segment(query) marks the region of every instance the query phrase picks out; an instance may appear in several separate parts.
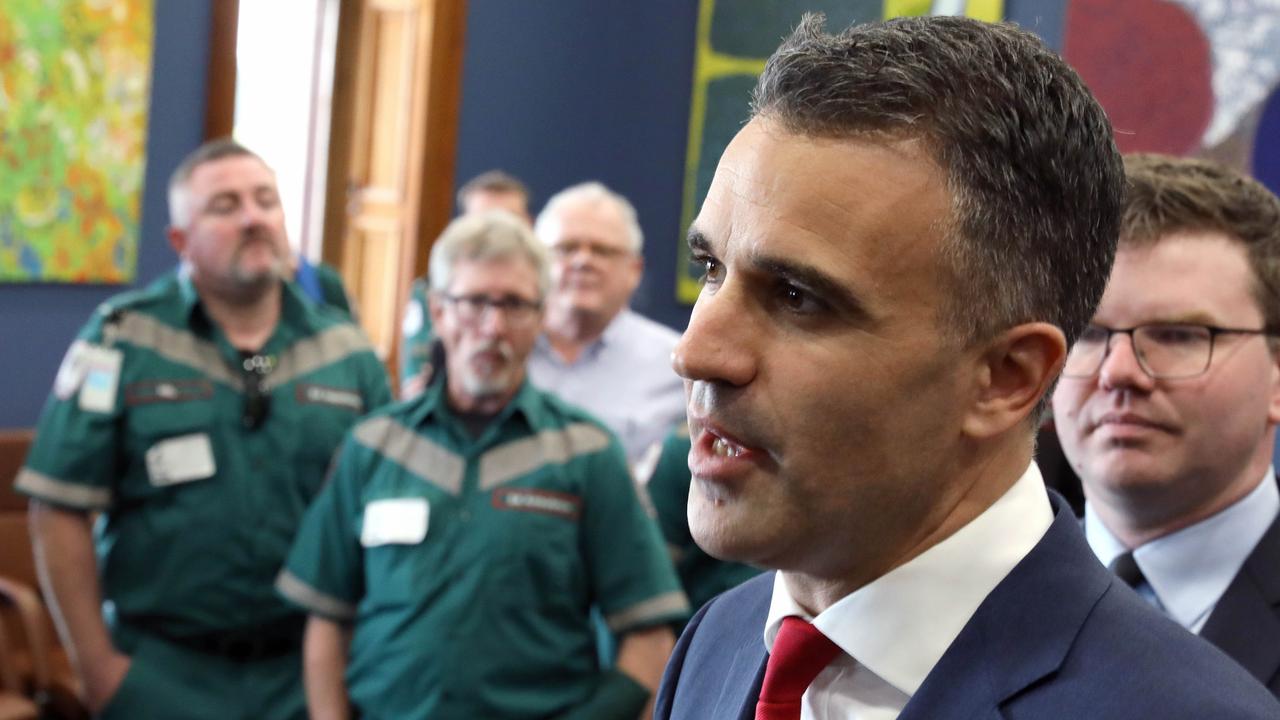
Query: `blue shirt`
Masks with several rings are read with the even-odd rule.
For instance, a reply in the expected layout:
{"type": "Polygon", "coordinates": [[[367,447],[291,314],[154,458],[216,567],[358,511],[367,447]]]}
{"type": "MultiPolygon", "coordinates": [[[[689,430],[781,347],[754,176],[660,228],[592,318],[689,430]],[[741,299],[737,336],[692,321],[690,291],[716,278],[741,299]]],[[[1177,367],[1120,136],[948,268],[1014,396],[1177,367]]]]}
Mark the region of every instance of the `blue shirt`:
{"type": "MultiPolygon", "coordinates": [[[[1149,542],[1134,550],[1133,557],[1147,581],[1136,590],[1161,609],[1171,618],[1192,632],[1199,633],[1219,600],[1257,544],[1280,512],[1280,491],[1277,487],[1274,469],[1269,470],[1257,487],[1243,498],[1218,513],[1195,524],[1149,542]]],[[[1085,532],[1089,543],[1103,565],[1108,565],[1127,548],[1102,523],[1090,505],[1085,506],[1085,532]]]]}
{"type": "Polygon", "coordinates": [[[671,367],[671,356],[680,334],[625,308],[607,327],[599,340],[587,347],[573,363],[566,363],[555,351],[545,336],[539,337],[528,361],[529,378],[536,386],[586,410],[600,420],[620,438],[630,464],[634,466],[651,446],[662,442],[667,432],[685,419],[685,398],[683,382],[671,367]]]}

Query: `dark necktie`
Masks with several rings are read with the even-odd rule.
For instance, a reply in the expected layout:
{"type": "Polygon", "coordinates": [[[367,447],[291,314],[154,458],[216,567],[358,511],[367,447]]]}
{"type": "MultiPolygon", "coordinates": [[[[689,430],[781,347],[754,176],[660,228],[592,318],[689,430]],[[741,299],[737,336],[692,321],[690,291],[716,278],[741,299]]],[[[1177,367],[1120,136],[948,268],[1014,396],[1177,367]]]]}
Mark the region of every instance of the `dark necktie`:
{"type": "Polygon", "coordinates": [[[1145,577],[1135,561],[1131,550],[1118,556],[1111,562],[1109,569],[1119,578],[1132,588],[1136,588],[1146,582],[1145,577]]]}
{"type": "Polygon", "coordinates": [[[789,616],[784,619],[775,640],[768,660],[756,710],[755,720],[799,720],[803,694],[816,677],[841,651],[839,647],[811,624],[797,617],[789,616]]]}

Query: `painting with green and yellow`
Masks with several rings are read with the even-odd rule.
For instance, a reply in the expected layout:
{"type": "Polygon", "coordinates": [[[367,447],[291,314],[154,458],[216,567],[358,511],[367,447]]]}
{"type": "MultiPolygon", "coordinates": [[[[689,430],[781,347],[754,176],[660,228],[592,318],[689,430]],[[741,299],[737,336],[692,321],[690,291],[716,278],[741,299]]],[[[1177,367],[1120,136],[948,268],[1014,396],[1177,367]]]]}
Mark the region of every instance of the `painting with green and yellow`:
{"type": "Polygon", "coordinates": [[[135,275],[144,171],[153,35],[153,0],[4,0],[0,5],[0,282],[128,283],[135,275]]]}

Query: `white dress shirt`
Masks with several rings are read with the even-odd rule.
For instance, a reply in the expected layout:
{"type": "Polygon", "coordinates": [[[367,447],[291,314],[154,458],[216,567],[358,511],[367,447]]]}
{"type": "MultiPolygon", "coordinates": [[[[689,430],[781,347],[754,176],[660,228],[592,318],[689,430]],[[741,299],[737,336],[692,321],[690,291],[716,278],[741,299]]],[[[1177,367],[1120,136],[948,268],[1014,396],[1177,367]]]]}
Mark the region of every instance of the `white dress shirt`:
{"type": "Polygon", "coordinates": [[[684,421],[686,404],[683,382],[672,369],[671,356],[680,335],[669,328],[624,308],[609,324],[599,340],[587,347],[573,363],[566,363],[554,350],[544,334],[538,338],[528,360],[529,377],[534,385],[588,411],[618,435],[632,466],[638,463],[650,447],[661,442],[674,427],[684,421]]]}
{"type": "Polygon", "coordinates": [[[777,573],[764,636],[765,647],[771,649],[783,618],[793,614],[810,621],[845,652],[820,674],[802,698],[801,720],[894,720],[992,590],[1035,547],[1052,523],[1052,511],[1040,472],[1033,462],[1017,482],[992,506],[945,540],[845,597],[814,618],[803,611],[790,594],[783,573],[777,573]]]}
{"type": "MultiPolygon", "coordinates": [[[[1133,551],[1134,559],[1147,581],[1135,589],[1175,621],[1194,633],[1199,633],[1217,603],[1255,547],[1280,512],[1280,492],[1277,488],[1274,469],[1270,469],[1255,489],[1227,508],[1197,523],[1144,544],[1133,551]]],[[[1127,549],[1102,522],[1090,505],[1085,503],[1085,533],[1090,546],[1103,564],[1108,565],[1127,549]]]]}

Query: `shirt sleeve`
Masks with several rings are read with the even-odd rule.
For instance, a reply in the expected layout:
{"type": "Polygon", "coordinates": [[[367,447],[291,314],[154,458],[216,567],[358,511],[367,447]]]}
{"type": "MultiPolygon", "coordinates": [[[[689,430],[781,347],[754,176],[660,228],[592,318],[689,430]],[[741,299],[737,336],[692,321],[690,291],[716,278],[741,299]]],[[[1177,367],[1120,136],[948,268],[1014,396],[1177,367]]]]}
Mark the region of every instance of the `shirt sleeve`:
{"type": "Polygon", "coordinates": [[[583,516],[583,552],[591,572],[595,597],[610,630],[618,635],[634,629],[685,619],[688,613],[688,602],[680,587],[656,525],[643,511],[629,473],[623,449],[614,438],[607,448],[591,457],[583,516]]]}
{"type": "Polygon", "coordinates": [[[377,359],[376,355],[371,352],[365,355],[362,359],[367,368],[363,374],[364,378],[362,392],[364,396],[364,413],[368,413],[390,403],[393,399],[386,369],[382,362],[377,359]]]}
{"type": "Polygon", "coordinates": [[[363,556],[355,528],[361,508],[360,489],[364,471],[359,462],[362,452],[349,433],[337,456],[328,481],[305,514],[284,566],[276,581],[276,590],[288,600],[307,611],[337,621],[348,622],[355,619],[358,601],[364,596],[363,556]]]}
{"type": "Polygon", "coordinates": [[[121,462],[121,378],[129,358],[123,349],[105,347],[103,341],[104,311],[100,310],[81,331],[68,350],[58,371],[53,390],[43,408],[27,458],[15,481],[14,489],[28,496],[61,507],[83,510],[104,510],[110,507],[114,498],[117,470],[121,462]],[[96,401],[86,408],[79,398],[87,376],[95,372],[101,375],[96,381],[114,383],[114,397],[109,407],[96,401]],[[106,368],[92,369],[90,359],[93,354],[104,353],[120,353],[121,359],[113,373],[106,368]]]}
{"type": "Polygon", "coordinates": [[[418,280],[412,286],[409,300],[402,316],[401,330],[403,338],[400,368],[400,380],[402,384],[419,375],[424,367],[431,359],[432,327],[425,282],[418,280]]]}

